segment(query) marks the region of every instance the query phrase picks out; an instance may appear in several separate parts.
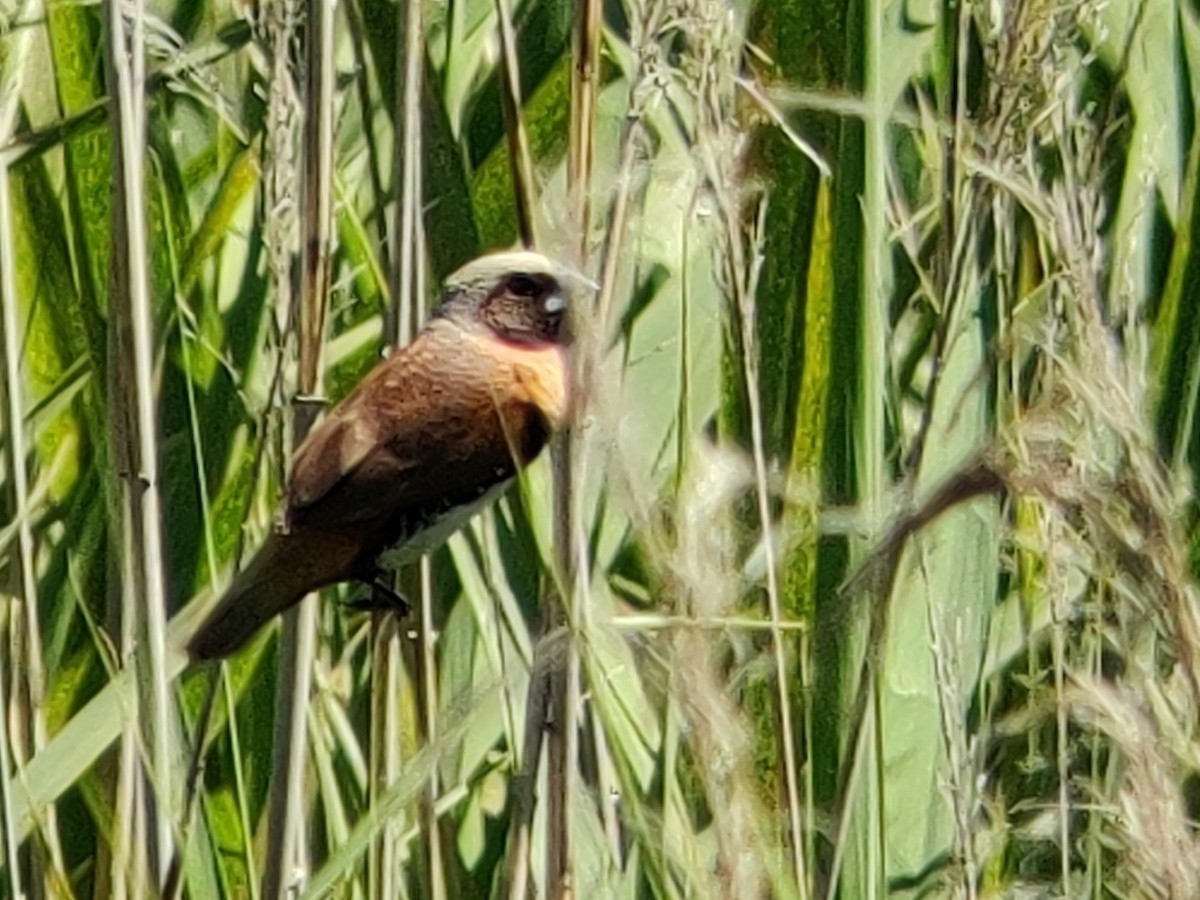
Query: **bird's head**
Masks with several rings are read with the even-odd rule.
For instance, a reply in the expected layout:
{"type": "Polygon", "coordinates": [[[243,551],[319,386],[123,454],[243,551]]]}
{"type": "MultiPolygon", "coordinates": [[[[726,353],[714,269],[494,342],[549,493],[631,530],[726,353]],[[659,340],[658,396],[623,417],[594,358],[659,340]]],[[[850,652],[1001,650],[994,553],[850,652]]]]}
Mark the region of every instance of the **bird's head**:
{"type": "Polygon", "coordinates": [[[485,327],[503,339],[522,344],[570,344],[570,333],[567,321],[568,308],[571,301],[595,287],[580,273],[537,252],[524,250],[490,254],[469,262],[447,278],[442,296],[433,313],[433,317],[454,319],[464,324],[485,327]]]}

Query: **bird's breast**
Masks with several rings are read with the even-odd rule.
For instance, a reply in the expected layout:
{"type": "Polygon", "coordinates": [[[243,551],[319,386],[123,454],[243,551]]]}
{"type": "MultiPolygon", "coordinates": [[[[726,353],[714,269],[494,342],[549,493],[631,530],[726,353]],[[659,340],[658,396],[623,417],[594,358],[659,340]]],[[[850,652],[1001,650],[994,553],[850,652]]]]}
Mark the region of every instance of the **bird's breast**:
{"type": "Polygon", "coordinates": [[[497,392],[514,404],[531,406],[537,409],[553,431],[561,428],[569,417],[570,403],[569,370],[564,348],[557,345],[526,345],[498,339],[484,341],[481,349],[489,358],[497,392]]]}
{"type": "MultiPolygon", "coordinates": [[[[567,361],[562,349],[555,346],[529,346],[476,335],[470,337],[470,352],[447,355],[442,359],[452,367],[461,366],[465,370],[446,379],[442,396],[454,410],[454,423],[444,422],[445,434],[458,434],[459,440],[449,442],[434,469],[448,482],[436,493],[437,500],[416,510],[410,509],[389,528],[389,547],[377,559],[387,569],[410,563],[436,549],[504,491],[519,468],[538,456],[550,433],[565,423],[569,412],[570,397],[567,361]]],[[[428,477],[432,472],[412,472],[410,478],[428,477]]]]}

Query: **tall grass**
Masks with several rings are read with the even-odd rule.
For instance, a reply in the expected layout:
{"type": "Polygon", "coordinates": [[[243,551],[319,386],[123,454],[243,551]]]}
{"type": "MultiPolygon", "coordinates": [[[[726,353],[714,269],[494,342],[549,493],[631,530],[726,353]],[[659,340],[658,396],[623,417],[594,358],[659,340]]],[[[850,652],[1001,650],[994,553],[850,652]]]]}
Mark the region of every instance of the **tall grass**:
{"type": "Polygon", "coordinates": [[[1194,584],[1197,345],[1194,232],[1200,159],[1194,119],[1200,26],[1189,3],[1077,0],[965,3],[461,0],[446,3],[88,4],[28,1],[0,9],[0,305],[3,336],[0,615],[0,897],[598,897],[1193,896],[1196,892],[1200,621],[1194,584]],[[417,609],[408,621],[344,610],[349,588],[325,591],[226,664],[191,671],[178,647],[272,523],[293,443],[387,351],[418,327],[442,277],[482,250],[529,242],[588,271],[600,287],[576,315],[576,409],[571,428],[499,503],[399,581],[417,609]]]}

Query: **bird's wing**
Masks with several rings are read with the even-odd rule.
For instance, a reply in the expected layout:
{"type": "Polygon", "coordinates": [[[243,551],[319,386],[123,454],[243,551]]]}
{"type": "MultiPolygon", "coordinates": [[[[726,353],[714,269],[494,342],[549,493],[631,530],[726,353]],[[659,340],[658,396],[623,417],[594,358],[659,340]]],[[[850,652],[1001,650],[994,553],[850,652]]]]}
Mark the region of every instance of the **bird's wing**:
{"type": "Polygon", "coordinates": [[[341,481],[356,471],[379,446],[381,438],[381,424],[375,416],[364,416],[358,410],[363,404],[352,394],[311,432],[294,457],[289,489],[289,505],[295,510],[304,509],[318,503],[341,481]]]}
{"type": "Polygon", "coordinates": [[[497,387],[489,354],[479,352],[473,342],[481,339],[442,326],[425,330],[415,341],[379,366],[312,432],[295,456],[289,490],[288,519],[291,524],[325,530],[434,514],[434,507],[468,502],[514,472],[504,425],[497,414],[497,387]]]}

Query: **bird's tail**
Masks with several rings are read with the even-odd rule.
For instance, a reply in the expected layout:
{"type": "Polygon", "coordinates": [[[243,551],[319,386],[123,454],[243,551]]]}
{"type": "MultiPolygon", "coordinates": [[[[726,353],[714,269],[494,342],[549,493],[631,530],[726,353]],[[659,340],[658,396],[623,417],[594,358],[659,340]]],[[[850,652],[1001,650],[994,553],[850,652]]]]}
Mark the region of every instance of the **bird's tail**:
{"type": "Polygon", "coordinates": [[[290,546],[288,536],[272,533],[246,568],[238,574],[219,602],[188,641],[187,650],[192,660],[208,660],[229,656],[248,642],[261,627],[282,611],[298,602],[310,588],[303,565],[295,565],[295,548],[290,546]]]}

